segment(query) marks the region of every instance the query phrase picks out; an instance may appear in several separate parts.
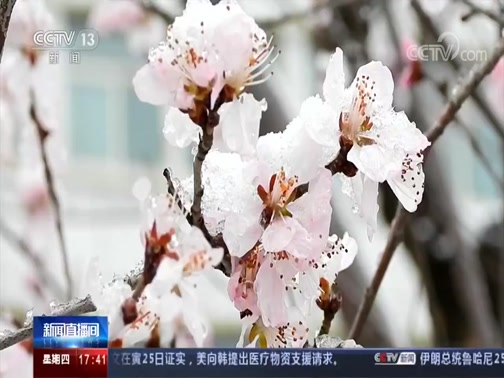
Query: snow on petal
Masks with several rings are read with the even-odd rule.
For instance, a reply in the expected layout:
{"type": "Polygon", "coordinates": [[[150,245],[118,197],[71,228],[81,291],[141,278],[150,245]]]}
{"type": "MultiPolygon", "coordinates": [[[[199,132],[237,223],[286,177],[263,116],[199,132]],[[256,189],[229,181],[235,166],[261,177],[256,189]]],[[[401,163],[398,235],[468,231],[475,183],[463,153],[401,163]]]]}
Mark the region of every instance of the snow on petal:
{"type": "Polygon", "coordinates": [[[165,122],[163,130],[164,137],[170,144],[179,148],[183,148],[187,147],[193,143],[198,142],[200,133],[200,127],[195,124],[186,113],[184,113],[177,108],[171,107],[168,112],[165,118],[165,122]]]}

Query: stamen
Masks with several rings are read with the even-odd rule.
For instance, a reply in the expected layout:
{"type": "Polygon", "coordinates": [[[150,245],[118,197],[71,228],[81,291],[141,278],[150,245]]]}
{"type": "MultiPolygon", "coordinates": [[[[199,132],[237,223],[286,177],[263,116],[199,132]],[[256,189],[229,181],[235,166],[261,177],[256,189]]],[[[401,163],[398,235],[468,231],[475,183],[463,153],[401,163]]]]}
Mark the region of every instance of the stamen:
{"type": "MultiPolygon", "coordinates": [[[[278,52],[272,59],[269,63],[263,66],[259,71],[254,73],[249,76],[249,80],[252,80],[257,77],[264,73],[278,58],[280,56],[280,52],[278,52]]],[[[273,51],[272,49],[271,51],[273,51]]]]}
{"type": "Polygon", "coordinates": [[[261,84],[269,80],[274,74],[272,71],[270,74],[262,79],[257,81],[253,81],[245,83],[244,87],[249,87],[261,84]]]}

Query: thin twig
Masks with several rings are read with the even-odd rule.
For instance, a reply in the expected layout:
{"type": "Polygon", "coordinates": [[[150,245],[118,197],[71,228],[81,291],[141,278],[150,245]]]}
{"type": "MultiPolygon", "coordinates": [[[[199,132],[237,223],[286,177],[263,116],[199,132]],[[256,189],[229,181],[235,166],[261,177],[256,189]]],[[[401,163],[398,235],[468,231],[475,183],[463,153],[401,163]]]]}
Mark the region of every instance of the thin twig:
{"type": "Polygon", "coordinates": [[[63,231],[62,220],[62,214],[59,199],[56,193],[53,175],[49,163],[47,155],[45,142],[48,135],[48,132],[42,124],[41,121],[36,112],[35,97],[34,93],[32,93],[32,100],[30,108],[30,115],[37,129],[37,134],[40,144],[41,157],[44,169],[44,173],[49,194],[55,213],[55,218],[56,228],[60,245],[60,250],[64,268],[64,272],[67,285],[67,299],[72,298],[73,287],[66,244],[63,231]]]}
{"type": "Polygon", "coordinates": [[[497,14],[476,4],[469,0],[461,0],[464,4],[470,7],[470,11],[466,14],[461,17],[462,21],[467,21],[475,15],[481,14],[491,19],[496,22],[500,26],[504,26],[504,18],[497,14]]]}
{"type": "Polygon", "coordinates": [[[177,188],[176,188],[174,183],[169,169],[165,168],[163,172],[163,176],[165,177],[167,184],[167,190],[168,194],[172,195],[178,207],[182,210],[183,214],[187,214],[189,217],[188,211],[185,207],[182,200],[177,192],[177,188]]]}
{"type": "Polygon", "coordinates": [[[12,13],[16,0],[0,0],[0,63],[2,58],[3,54],[4,47],[6,39],[12,13]]]}
{"type": "MultiPolygon", "coordinates": [[[[471,96],[477,106],[490,122],[490,124],[499,137],[504,141],[504,127],[495,113],[483,98],[476,90],[471,95],[471,96]]],[[[440,33],[437,27],[429,16],[424,10],[418,0],[411,0],[411,4],[417,15],[421,23],[431,34],[434,38],[439,39],[440,33]]],[[[447,60],[447,61],[456,72],[460,72],[462,65],[457,56],[447,60]]],[[[445,41],[441,42],[445,49],[447,48],[445,41]]]]}
{"type": "MultiPolygon", "coordinates": [[[[79,299],[73,300],[59,306],[59,310],[50,316],[73,316],[80,315],[96,311],[97,309],[90,296],[88,296],[83,299],[79,299]]],[[[0,339],[0,351],[33,336],[33,323],[14,332],[2,331],[4,334],[0,339]]]]}
{"type": "Polygon", "coordinates": [[[21,238],[2,220],[0,220],[0,232],[4,235],[5,239],[18,249],[26,258],[30,260],[36,271],[39,276],[41,284],[48,288],[58,298],[63,298],[65,291],[47,270],[45,265],[37,253],[35,253],[25,241],[21,238]]]}
{"type": "MultiPolygon", "coordinates": [[[[449,125],[464,102],[478,86],[486,75],[490,73],[504,53],[504,38],[502,38],[493,52],[487,61],[473,67],[464,81],[456,87],[450,99],[446,105],[441,115],[427,134],[427,137],[432,143],[430,147],[424,151],[424,157],[426,158],[432,144],[440,137],[448,125],[449,125]]],[[[393,221],[392,221],[390,234],[384,251],[377,269],[370,285],[367,289],[353,324],[350,331],[349,338],[358,338],[363,328],[368,317],[380,286],[396,248],[402,240],[405,227],[411,218],[411,213],[408,213],[400,204],[393,221]]]]}

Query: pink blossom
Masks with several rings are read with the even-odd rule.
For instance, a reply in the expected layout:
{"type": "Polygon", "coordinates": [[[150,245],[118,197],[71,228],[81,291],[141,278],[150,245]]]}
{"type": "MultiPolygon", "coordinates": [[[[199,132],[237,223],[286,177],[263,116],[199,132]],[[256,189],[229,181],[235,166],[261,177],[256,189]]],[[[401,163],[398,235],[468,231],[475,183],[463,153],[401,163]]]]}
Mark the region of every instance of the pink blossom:
{"type": "Polygon", "coordinates": [[[411,88],[423,78],[422,66],[422,62],[416,55],[416,51],[418,51],[418,45],[413,41],[405,40],[402,45],[402,50],[404,57],[403,56],[404,66],[399,81],[401,87],[406,88],[411,88]]]}
{"type": "Polygon", "coordinates": [[[209,0],[189,0],[182,16],[176,18],[173,24],[168,28],[167,40],[151,51],[148,64],[140,69],[133,80],[135,90],[140,100],[157,105],[170,105],[183,110],[195,108],[195,102],[204,102],[206,97],[211,96],[211,108],[221,94],[224,101],[232,101],[245,87],[260,83],[256,80],[262,72],[263,63],[268,59],[273,49],[265,34],[234,0],[223,1],[214,6],[209,0]]]}

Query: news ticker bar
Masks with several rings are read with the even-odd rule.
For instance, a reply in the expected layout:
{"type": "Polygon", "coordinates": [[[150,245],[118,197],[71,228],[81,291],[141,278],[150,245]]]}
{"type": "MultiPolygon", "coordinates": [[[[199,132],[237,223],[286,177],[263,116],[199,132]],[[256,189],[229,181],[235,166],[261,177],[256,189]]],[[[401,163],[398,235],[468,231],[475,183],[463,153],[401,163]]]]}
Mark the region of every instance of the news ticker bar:
{"type": "Polygon", "coordinates": [[[405,350],[379,349],[240,349],[112,349],[95,348],[91,349],[35,349],[34,378],[61,377],[71,378],[76,377],[115,378],[146,377],[186,377],[190,378],[203,377],[213,378],[260,377],[293,377],[297,378],[312,377],[367,377],[386,378],[415,376],[420,377],[459,377],[502,378],[504,370],[504,349],[427,349],[405,350]],[[64,360],[70,362],[65,365],[61,364],[63,354],[70,354],[64,360]],[[45,360],[58,363],[43,364],[45,360]],[[53,354],[61,354],[54,358],[53,354]]]}

